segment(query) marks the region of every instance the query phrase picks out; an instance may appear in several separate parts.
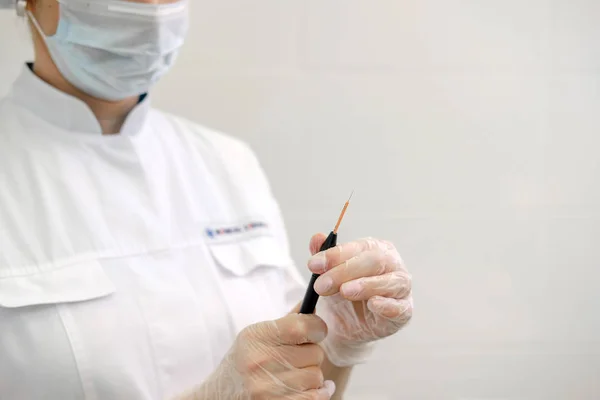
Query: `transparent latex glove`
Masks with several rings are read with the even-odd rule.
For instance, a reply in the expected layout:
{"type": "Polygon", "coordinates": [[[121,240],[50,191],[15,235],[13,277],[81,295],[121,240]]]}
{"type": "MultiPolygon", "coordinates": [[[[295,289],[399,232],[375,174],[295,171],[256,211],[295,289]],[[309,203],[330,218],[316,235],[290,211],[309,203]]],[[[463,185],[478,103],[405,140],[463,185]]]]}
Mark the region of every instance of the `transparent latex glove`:
{"type": "Polygon", "coordinates": [[[291,314],[279,320],[259,323],[248,327],[239,334],[229,352],[215,372],[198,388],[180,399],[217,400],[251,400],[274,399],[297,400],[329,400],[335,391],[335,384],[331,381],[324,381],[321,365],[324,359],[323,349],[317,344],[327,336],[327,328],[322,319],[314,315],[291,314]]]}
{"type": "Polygon", "coordinates": [[[316,234],[311,240],[310,247],[312,256],[307,265],[313,273],[321,274],[314,286],[316,292],[322,296],[317,304],[316,313],[326,322],[329,332],[327,338],[321,343],[331,363],[341,368],[366,362],[372,350],[373,342],[393,335],[410,321],[413,304],[411,286],[411,277],[405,268],[400,255],[392,243],[370,238],[347,243],[319,253],[318,251],[327,237],[322,234],[316,234]]]}

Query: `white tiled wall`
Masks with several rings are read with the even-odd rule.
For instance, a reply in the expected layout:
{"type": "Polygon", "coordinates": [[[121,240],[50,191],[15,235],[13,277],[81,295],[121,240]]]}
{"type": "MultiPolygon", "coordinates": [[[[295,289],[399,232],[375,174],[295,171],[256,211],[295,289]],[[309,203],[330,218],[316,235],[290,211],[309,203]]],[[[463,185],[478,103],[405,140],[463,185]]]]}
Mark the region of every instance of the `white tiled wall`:
{"type": "MultiPolygon", "coordinates": [[[[285,213],[295,258],[303,271],[309,235],[318,230],[329,230],[348,192],[356,188],[355,200],[343,225],[342,240],[371,235],[392,239],[398,244],[415,277],[415,317],[411,326],[395,338],[381,344],[372,362],[356,370],[348,399],[383,399],[588,400],[600,398],[600,311],[600,173],[600,2],[596,0],[404,0],[194,1],[192,34],[175,70],[156,90],[155,104],[248,140],[259,154],[285,213]]],[[[11,15],[0,14],[0,92],[5,90],[29,49],[14,38],[28,36],[11,15]]]]}

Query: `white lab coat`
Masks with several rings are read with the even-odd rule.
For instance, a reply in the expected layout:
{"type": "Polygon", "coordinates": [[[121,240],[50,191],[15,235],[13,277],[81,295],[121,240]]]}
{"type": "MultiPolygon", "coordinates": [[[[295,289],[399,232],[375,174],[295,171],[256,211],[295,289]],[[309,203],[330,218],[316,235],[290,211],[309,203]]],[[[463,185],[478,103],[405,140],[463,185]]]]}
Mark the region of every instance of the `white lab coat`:
{"type": "Polygon", "coordinates": [[[301,298],[306,284],[291,261],[281,216],[264,174],[250,149],[242,142],[152,109],[145,98],[126,120],[121,136],[102,136],[97,121],[85,104],[52,88],[25,67],[8,97],[0,103],[0,400],[167,399],[197,385],[215,369],[239,331],[251,323],[283,317],[301,298]]]}

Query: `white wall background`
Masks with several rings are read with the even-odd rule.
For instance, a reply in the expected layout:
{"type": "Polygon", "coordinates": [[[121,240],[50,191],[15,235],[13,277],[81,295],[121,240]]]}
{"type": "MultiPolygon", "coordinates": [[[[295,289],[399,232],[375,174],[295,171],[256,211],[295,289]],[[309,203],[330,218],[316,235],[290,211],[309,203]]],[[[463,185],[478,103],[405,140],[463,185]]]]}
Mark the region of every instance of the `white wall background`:
{"type": "MultiPolygon", "coordinates": [[[[259,154],[281,203],[288,224],[294,255],[303,271],[310,234],[330,229],[350,190],[357,191],[341,233],[344,240],[373,235],[396,241],[414,276],[416,309],[412,325],[393,339],[381,344],[371,364],[357,368],[348,399],[469,399],[600,399],[600,300],[600,68],[600,2],[596,0],[327,0],[194,1],[192,33],[175,71],[155,91],[155,104],[247,140],[259,154]]],[[[0,93],[4,92],[30,52],[26,28],[12,13],[0,13],[0,93]]]]}

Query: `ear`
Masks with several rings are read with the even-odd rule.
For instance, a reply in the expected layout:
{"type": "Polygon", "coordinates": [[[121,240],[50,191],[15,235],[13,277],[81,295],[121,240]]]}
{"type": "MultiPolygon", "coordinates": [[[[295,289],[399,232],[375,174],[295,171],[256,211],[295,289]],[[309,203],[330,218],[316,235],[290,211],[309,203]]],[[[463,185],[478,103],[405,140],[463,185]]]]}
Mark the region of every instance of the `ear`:
{"type": "Polygon", "coordinates": [[[52,36],[57,32],[60,16],[60,6],[57,0],[27,0],[27,9],[32,13],[46,36],[52,36]]]}

